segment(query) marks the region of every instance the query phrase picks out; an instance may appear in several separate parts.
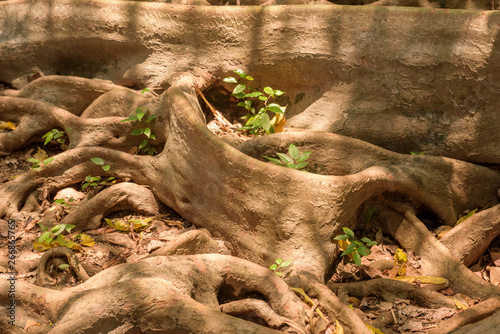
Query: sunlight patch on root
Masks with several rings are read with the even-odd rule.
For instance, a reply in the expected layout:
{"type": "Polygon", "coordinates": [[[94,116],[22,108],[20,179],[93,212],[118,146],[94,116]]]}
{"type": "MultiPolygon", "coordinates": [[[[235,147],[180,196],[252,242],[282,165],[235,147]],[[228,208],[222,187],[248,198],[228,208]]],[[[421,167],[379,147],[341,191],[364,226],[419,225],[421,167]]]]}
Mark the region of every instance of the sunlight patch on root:
{"type": "Polygon", "coordinates": [[[484,253],[492,241],[500,235],[500,204],[482,211],[470,217],[463,222],[446,233],[439,241],[446,246],[465,266],[469,266],[477,261],[484,253]]]}
{"type": "Polygon", "coordinates": [[[104,217],[116,211],[132,211],[142,215],[150,216],[157,215],[159,210],[156,200],[152,192],[146,187],[130,182],[123,182],[111,186],[101,191],[97,195],[81,204],[73,211],[68,214],[60,223],[65,224],[75,225],[75,231],[89,230],[98,228],[101,224],[104,217]]]}
{"type": "Polygon", "coordinates": [[[398,299],[409,299],[413,302],[422,307],[435,309],[440,307],[455,308],[455,304],[452,300],[437,292],[407,283],[389,279],[378,278],[365,281],[346,283],[332,283],[330,282],[326,285],[334,292],[341,288],[346,290],[349,296],[353,296],[361,299],[365,296],[374,295],[388,302],[393,302],[398,299]]]}
{"type": "Polygon", "coordinates": [[[66,247],[57,247],[47,250],[41,258],[38,268],[36,282],[35,284],[39,286],[52,286],[56,284],[55,280],[50,277],[49,272],[50,268],[56,269],[61,264],[69,264],[69,270],[75,279],[80,282],[85,281],[90,278],[72,250],[66,247]]]}
{"type": "Polygon", "coordinates": [[[475,298],[488,298],[494,296],[500,296],[500,287],[495,287],[481,279],[459,261],[447,247],[437,240],[434,236],[427,228],[415,215],[412,208],[404,205],[396,205],[395,203],[379,212],[379,220],[382,224],[384,231],[393,237],[403,249],[411,249],[415,254],[421,258],[421,274],[425,276],[433,276],[442,277],[448,279],[454,290],[475,298]]]}
{"type": "Polygon", "coordinates": [[[193,230],[184,233],[174,239],[167,244],[156,250],[144,258],[148,258],[158,256],[183,255],[206,254],[214,253],[217,254],[224,254],[229,255],[229,252],[226,247],[220,244],[209,236],[204,230],[193,230]]]}

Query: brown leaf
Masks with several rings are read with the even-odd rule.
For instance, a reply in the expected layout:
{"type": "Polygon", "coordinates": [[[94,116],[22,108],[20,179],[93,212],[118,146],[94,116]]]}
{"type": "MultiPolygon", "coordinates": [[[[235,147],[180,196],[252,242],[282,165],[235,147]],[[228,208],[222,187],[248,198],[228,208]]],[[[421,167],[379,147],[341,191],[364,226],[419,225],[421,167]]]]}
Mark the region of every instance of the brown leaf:
{"type": "Polygon", "coordinates": [[[500,267],[488,267],[489,270],[490,282],[492,284],[495,286],[499,286],[500,284],[500,267]]]}
{"type": "Polygon", "coordinates": [[[48,158],[48,154],[42,149],[38,147],[38,149],[37,153],[32,156],[39,161],[43,161],[48,158]]]}

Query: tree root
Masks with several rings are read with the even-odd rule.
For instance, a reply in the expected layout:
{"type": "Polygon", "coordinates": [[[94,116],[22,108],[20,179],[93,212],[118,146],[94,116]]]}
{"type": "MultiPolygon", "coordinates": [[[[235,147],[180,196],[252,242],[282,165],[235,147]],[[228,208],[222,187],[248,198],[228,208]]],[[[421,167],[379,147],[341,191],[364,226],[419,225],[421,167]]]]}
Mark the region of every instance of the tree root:
{"type": "MultiPolygon", "coordinates": [[[[137,263],[119,265],[103,271],[77,286],[65,288],[61,291],[53,291],[22,282],[16,286],[16,297],[19,307],[30,310],[35,314],[40,310],[38,306],[39,300],[43,299],[44,311],[54,324],[45,326],[50,333],[60,333],[70,331],[74,333],[94,333],[97,329],[108,332],[128,322],[140,327],[143,332],[155,330],[189,333],[203,329],[203,333],[275,333],[275,331],[224,314],[219,311],[219,291],[225,291],[224,299],[240,300],[251,294],[261,296],[279,316],[288,318],[291,322],[303,328],[306,311],[303,304],[288,287],[284,281],[269,270],[247,261],[229,256],[211,254],[207,255],[156,257],[143,260],[137,263]]],[[[8,282],[3,278],[0,283],[0,302],[8,301],[8,282]]]]}
{"type": "Polygon", "coordinates": [[[111,186],[100,192],[94,197],[81,204],[61,221],[61,224],[70,224],[75,225],[75,231],[89,230],[98,228],[102,223],[103,218],[113,212],[120,211],[132,211],[142,215],[150,216],[158,214],[159,210],[154,195],[150,190],[143,186],[128,182],[123,182],[111,186]]]}
{"type": "Polygon", "coordinates": [[[80,282],[85,281],[90,278],[89,277],[85,270],[81,265],[78,259],[72,250],[66,247],[57,247],[47,250],[40,260],[37,273],[36,285],[43,286],[52,286],[56,284],[55,280],[51,278],[48,272],[52,266],[55,270],[61,264],[69,264],[69,270],[75,279],[80,282]]]}
{"type": "MultiPolygon", "coordinates": [[[[463,311],[457,315],[449,319],[442,322],[435,328],[427,334],[435,334],[448,333],[465,325],[477,322],[488,317],[494,318],[493,314],[497,314],[496,318],[498,319],[500,315],[500,298],[496,297],[485,300],[463,311]]],[[[479,331],[482,333],[487,333],[490,331],[479,331]]],[[[475,328],[476,331],[480,328],[475,328]]]]}
{"type": "Polygon", "coordinates": [[[182,234],[164,246],[156,250],[146,257],[146,258],[158,256],[181,255],[208,254],[213,253],[219,253],[228,252],[223,247],[209,236],[206,232],[199,230],[192,230],[194,231],[189,231],[182,234]]]}
{"type": "Polygon", "coordinates": [[[440,307],[455,308],[455,303],[449,298],[437,292],[420,287],[404,282],[388,279],[381,279],[372,279],[367,281],[347,283],[328,283],[327,286],[334,292],[341,288],[345,289],[349,296],[353,296],[359,298],[370,295],[376,296],[388,302],[393,302],[397,299],[408,299],[422,307],[435,309],[440,307]]]}
{"type": "Polygon", "coordinates": [[[449,280],[455,291],[462,293],[475,298],[488,298],[494,296],[500,296],[500,288],[493,286],[479,278],[460,262],[451,252],[447,247],[440,243],[420,220],[416,217],[411,208],[401,205],[392,204],[392,207],[384,209],[380,212],[379,218],[383,225],[385,231],[397,240],[400,245],[405,249],[412,249],[416,255],[420,257],[421,269],[422,275],[443,277],[449,280]]]}
{"type": "Polygon", "coordinates": [[[492,208],[487,209],[476,214],[466,220],[446,233],[439,241],[448,248],[465,266],[469,266],[477,261],[484,253],[492,241],[500,235],[500,205],[497,205],[492,208]]]}

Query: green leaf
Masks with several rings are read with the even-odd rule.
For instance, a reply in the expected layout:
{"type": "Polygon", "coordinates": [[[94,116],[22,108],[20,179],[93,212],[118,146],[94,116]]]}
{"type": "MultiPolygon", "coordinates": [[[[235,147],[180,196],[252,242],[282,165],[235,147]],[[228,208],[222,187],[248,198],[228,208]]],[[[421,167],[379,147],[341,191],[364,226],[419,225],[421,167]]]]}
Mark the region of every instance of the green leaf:
{"type": "Polygon", "coordinates": [[[273,158],[265,156],[262,156],[265,158],[269,160],[274,163],[279,165],[282,164],[280,160],[273,158]]]}
{"type": "Polygon", "coordinates": [[[65,199],[58,199],[54,201],[54,204],[58,204],[65,203],[65,199]]]}
{"type": "Polygon", "coordinates": [[[363,245],[357,248],[357,251],[363,256],[367,256],[369,253],[369,251],[367,247],[363,245]]]}
{"type": "Polygon", "coordinates": [[[122,122],[133,121],[137,120],[137,116],[134,114],[135,115],[131,115],[126,119],[119,121],[122,122]]]}
{"type": "Polygon", "coordinates": [[[51,233],[47,231],[48,232],[44,232],[40,237],[38,241],[39,243],[43,243],[43,242],[48,240],[51,234],[51,233]]]}
{"type": "Polygon", "coordinates": [[[287,260],[281,263],[281,267],[286,267],[293,263],[293,261],[291,260],[287,260]]]}
{"type": "Polygon", "coordinates": [[[248,75],[244,78],[247,80],[252,81],[254,80],[254,78],[248,75]]]}
{"type": "Polygon", "coordinates": [[[48,231],[48,228],[44,226],[40,223],[38,223],[38,224],[43,231],[48,231]]]}
{"type": "Polygon", "coordinates": [[[274,264],[270,266],[269,269],[274,270],[276,270],[278,266],[276,265],[278,264],[274,264]]]}
{"type": "Polygon", "coordinates": [[[267,109],[272,112],[276,114],[284,114],[282,110],[280,109],[282,108],[276,107],[269,107],[268,105],[267,109]]]}
{"type": "Polygon", "coordinates": [[[99,165],[104,165],[104,160],[98,157],[95,157],[91,158],[91,160],[94,164],[99,165]]]}
{"type": "Polygon", "coordinates": [[[43,163],[45,165],[46,165],[55,160],[55,158],[51,157],[49,158],[44,160],[43,163]]]}
{"type": "Polygon", "coordinates": [[[280,258],[279,258],[275,260],[275,263],[279,265],[282,263],[282,259],[280,258]]]}
{"type": "Polygon", "coordinates": [[[243,70],[239,69],[232,71],[237,74],[242,78],[245,79],[247,75],[246,74],[243,70]]]}
{"type": "Polygon", "coordinates": [[[413,155],[424,155],[423,152],[410,151],[410,154],[413,155]]]}
{"type": "Polygon", "coordinates": [[[53,236],[57,236],[58,235],[64,231],[64,226],[63,226],[64,224],[60,225],[58,225],[54,226],[51,230],[51,234],[52,232],[53,236]]]}
{"type": "Polygon", "coordinates": [[[146,139],[142,141],[139,146],[139,149],[143,149],[144,148],[148,145],[149,141],[146,139]]]}
{"type": "Polygon", "coordinates": [[[259,100],[266,101],[268,100],[268,97],[261,95],[260,97],[259,95],[259,100]]]}
{"type": "Polygon", "coordinates": [[[265,93],[273,97],[274,97],[274,90],[270,87],[266,87],[263,89],[265,93]]]}
{"type": "Polygon", "coordinates": [[[245,97],[252,98],[261,96],[263,94],[260,92],[252,92],[247,94],[246,93],[245,97]]]}
{"type": "MultiPolygon", "coordinates": [[[[243,92],[246,88],[246,85],[242,84],[238,84],[234,89],[232,93],[232,94],[236,95],[243,92]]],[[[244,94],[243,96],[245,96],[244,94]]]]}
{"type": "Polygon", "coordinates": [[[229,83],[235,83],[235,84],[239,82],[233,77],[227,77],[223,79],[224,82],[229,83]]]}
{"type": "Polygon", "coordinates": [[[262,114],[261,115],[261,125],[263,129],[268,133],[271,127],[270,120],[269,116],[265,113],[264,113],[262,114]]]}
{"type": "Polygon", "coordinates": [[[367,243],[371,242],[371,239],[367,238],[368,237],[364,237],[360,239],[362,242],[367,243]]]}
{"type": "Polygon", "coordinates": [[[354,238],[354,232],[350,229],[346,227],[341,228],[343,229],[344,233],[353,238],[354,238]]]}
{"type": "Polygon", "coordinates": [[[150,122],[156,118],[156,115],[150,115],[145,122],[147,123],[150,122]]]}
{"type": "Polygon", "coordinates": [[[245,108],[250,111],[252,103],[252,101],[250,100],[246,100],[245,102],[244,100],[245,106],[245,108]]]}
{"type": "Polygon", "coordinates": [[[281,96],[282,95],[286,93],[280,90],[275,90],[274,93],[276,96],[281,96]]]}
{"type": "Polygon", "coordinates": [[[287,155],[286,154],[278,153],[277,152],[278,157],[282,159],[284,162],[289,163],[294,163],[293,159],[287,155]]]}
{"type": "Polygon", "coordinates": [[[72,229],[76,226],[74,225],[68,224],[67,223],[65,228],[68,233],[70,233],[71,229],[72,229]]]}
{"type": "Polygon", "coordinates": [[[30,162],[35,163],[37,164],[41,162],[37,159],[33,158],[28,158],[27,161],[30,162]]]}
{"type": "Polygon", "coordinates": [[[295,145],[291,144],[289,146],[288,153],[291,158],[295,160],[299,159],[300,155],[300,153],[298,149],[295,145]]]}
{"type": "Polygon", "coordinates": [[[298,169],[296,165],[293,163],[289,163],[285,166],[288,168],[293,169],[298,169]]]}
{"type": "Polygon", "coordinates": [[[69,267],[69,265],[67,264],[62,264],[58,266],[58,268],[63,270],[69,267]]]}
{"type": "Polygon", "coordinates": [[[246,101],[241,101],[243,102],[240,102],[236,105],[239,106],[245,107],[246,103],[246,101]]]}
{"type": "Polygon", "coordinates": [[[42,137],[42,140],[45,136],[46,138],[44,144],[44,145],[48,144],[53,138],[54,134],[52,131],[47,133],[42,137]]]}
{"type": "Polygon", "coordinates": [[[455,226],[458,225],[475,214],[477,210],[478,209],[473,209],[475,210],[471,210],[466,216],[462,217],[456,222],[455,226]]]}
{"type": "Polygon", "coordinates": [[[307,152],[303,152],[297,160],[297,162],[301,162],[307,160],[310,156],[313,153],[309,151],[305,151],[307,152]]]}
{"type": "Polygon", "coordinates": [[[334,240],[344,240],[349,238],[350,237],[344,234],[343,235],[339,235],[334,238],[334,240]]]}
{"type": "Polygon", "coordinates": [[[241,92],[236,94],[231,94],[234,96],[238,98],[243,98],[245,97],[245,93],[241,92]]]}
{"type": "Polygon", "coordinates": [[[281,276],[284,274],[280,272],[275,272],[276,275],[281,276]]]}
{"type": "Polygon", "coordinates": [[[296,169],[300,169],[298,170],[305,168],[309,163],[304,161],[302,162],[298,162],[300,163],[296,164],[296,169]]]}
{"type": "Polygon", "coordinates": [[[360,266],[361,264],[361,257],[359,253],[357,252],[359,251],[354,251],[352,255],[354,261],[356,265],[360,266]]]}
{"type": "Polygon", "coordinates": [[[130,134],[135,136],[139,135],[142,135],[144,133],[144,129],[137,129],[133,130],[130,134]]]}
{"type": "Polygon", "coordinates": [[[136,113],[136,116],[139,121],[141,121],[145,114],[144,112],[138,112],[140,113],[136,113]]]}
{"type": "Polygon", "coordinates": [[[106,172],[110,170],[110,165],[104,165],[106,166],[102,166],[102,169],[106,172]]]}
{"type": "Polygon", "coordinates": [[[368,242],[366,245],[369,247],[371,247],[378,244],[377,243],[376,241],[370,241],[372,242],[368,242]]]}
{"type": "Polygon", "coordinates": [[[149,128],[145,128],[144,131],[144,133],[149,139],[151,135],[151,129],[149,128]]]}
{"type": "Polygon", "coordinates": [[[348,245],[345,250],[341,255],[342,256],[344,256],[350,254],[355,251],[356,247],[356,245],[352,243],[348,245]]]}
{"type": "Polygon", "coordinates": [[[148,88],[144,88],[141,92],[143,94],[146,92],[152,91],[148,88]]]}

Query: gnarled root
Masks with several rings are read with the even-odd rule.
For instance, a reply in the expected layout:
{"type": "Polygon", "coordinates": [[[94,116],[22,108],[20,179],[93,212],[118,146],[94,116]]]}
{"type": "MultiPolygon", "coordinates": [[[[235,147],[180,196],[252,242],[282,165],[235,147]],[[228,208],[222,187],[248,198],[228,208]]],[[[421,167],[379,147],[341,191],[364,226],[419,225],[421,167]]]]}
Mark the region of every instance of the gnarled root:
{"type": "Polygon", "coordinates": [[[66,247],[57,247],[46,251],[41,258],[37,273],[36,285],[43,286],[51,286],[55,284],[55,280],[51,278],[48,272],[51,267],[57,268],[61,264],[69,264],[69,270],[77,281],[85,281],[90,278],[72,250],[66,247]]]}

